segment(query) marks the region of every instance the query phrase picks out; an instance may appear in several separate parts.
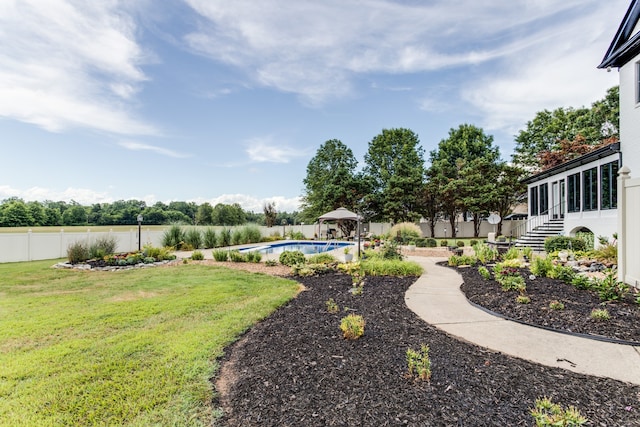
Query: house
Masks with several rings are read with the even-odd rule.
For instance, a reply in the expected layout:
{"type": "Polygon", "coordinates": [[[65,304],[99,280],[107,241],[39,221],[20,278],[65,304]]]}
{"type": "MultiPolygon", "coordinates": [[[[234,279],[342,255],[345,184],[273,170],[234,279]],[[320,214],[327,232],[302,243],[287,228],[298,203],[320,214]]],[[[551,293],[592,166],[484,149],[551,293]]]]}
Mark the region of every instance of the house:
{"type": "Polygon", "coordinates": [[[601,63],[598,68],[610,70],[614,68],[618,68],[620,83],[620,147],[623,165],[619,172],[618,189],[618,278],[633,286],[640,287],[640,141],[640,0],[633,0],[630,5],[601,63]]]}
{"type": "Polygon", "coordinates": [[[564,163],[543,171],[524,180],[528,187],[528,199],[529,217],[525,233],[520,236],[517,245],[528,246],[542,250],[545,237],[560,234],[574,236],[579,232],[592,233],[597,247],[599,235],[610,238],[617,232],[618,218],[617,174],[621,164],[620,143],[615,143],[600,148],[564,163]]]}

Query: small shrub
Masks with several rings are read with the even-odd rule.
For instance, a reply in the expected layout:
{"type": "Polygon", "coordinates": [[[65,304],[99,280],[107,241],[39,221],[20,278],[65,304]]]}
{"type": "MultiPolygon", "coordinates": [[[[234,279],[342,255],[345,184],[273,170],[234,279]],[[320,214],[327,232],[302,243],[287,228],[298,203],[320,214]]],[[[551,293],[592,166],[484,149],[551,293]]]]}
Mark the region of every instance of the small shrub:
{"type": "Polygon", "coordinates": [[[488,269],[484,266],[479,266],[478,269],[479,274],[484,278],[482,279],[488,280],[491,278],[491,274],[488,269]]]}
{"type": "Polygon", "coordinates": [[[610,320],[611,316],[607,309],[602,309],[594,308],[591,312],[590,317],[591,319],[599,321],[605,321],[610,320]]]}
{"type": "Polygon", "coordinates": [[[366,323],[364,319],[361,315],[349,314],[349,315],[341,319],[340,328],[343,333],[344,339],[355,340],[359,338],[364,334],[364,330],[366,323]]]}
{"type": "Polygon", "coordinates": [[[90,258],[90,254],[88,245],[84,242],[80,241],[75,242],[70,244],[67,249],[67,255],[68,261],[72,264],[81,263],[86,261],[90,258]]]}
{"type": "Polygon", "coordinates": [[[629,286],[623,282],[617,280],[617,274],[616,270],[609,269],[605,271],[605,276],[602,280],[594,279],[594,287],[597,291],[601,300],[604,301],[612,301],[622,299],[629,291],[629,286]]]}
{"type": "Polygon", "coordinates": [[[217,246],[219,247],[230,246],[231,244],[231,230],[227,228],[223,228],[218,235],[218,239],[217,246]]]}
{"type": "Polygon", "coordinates": [[[201,251],[197,250],[192,253],[191,258],[193,260],[204,260],[204,255],[201,251]]]}
{"type": "Polygon", "coordinates": [[[565,250],[569,250],[584,251],[586,248],[585,242],[581,239],[573,237],[567,236],[553,236],[545,239],[544,247],[546,252],[549,253],[556,251],[565,250]]]}
{"type": "Polygon", "coordinates": [[[457,241],[456,244],[459,248],[461,248],[465,246],[465,245],[464,241],[457,241]]]}
{"type": "Polygon", "coordinates": [[[325,304],[328,312],[331,313],[336,313],[339,311],[339,307],[337,303],[335,302],[333,298],[329,298],[326,302],[325,304]]]}
{"type": "Polygon", "coordinates": [[[285,251],[280,254],[279,258],[279,262],[282,264],[290,267],[297,264],[304,264],[306,261],[304,254],[300,251],[285,251]]]}
{"type": "Polygon", "coordinates": [[[96,239],[89,247],[89,258],[103,258],[104,256],[114,254],[117,246],[117,239],[113,236],[103,236],[96,239]]]}
{"type": "Polygon", "coordinates": [[[194,249],[198,249],[202,247],[202,235],[200,231],[196,228],[189,228],[184,234],[184,240],[185,244],[189,245],[194,249]]]}
{"type": "Polygon", "coordinates": [[[406,357],[408,369],[408,375],[412,378],[415,374],[419,379],[428,381],[431,376],[431,362],[429,356],[429,346],[422,343],[420,351],[418,351],[408,348],[406,352],[406,357]]]}
{"type": "Polygon", "coordinates": [[[156,260],[156,259],[148,256],[143,258],[143,263],[147,264],[151,264],[157,261],[156,260]]]}
{"type": "Polygon", "coordinates": [[[425,238],[426,247],[431,247],[429,248],[436,247],[437,247],[437,243],[436,239],[432,238],[427,238],[426,240],[425,238]]]}
{"type": "Polygon", "coordinates": [[[423,269],[418,263],[411,261],[392,260],[378,259],[375,258],[371,259],[366,259],[361,262],[361,267],[364,273],[369,276],[395,276],[399,277],[414,276],[419,276],[423,273],[423,269]]]}
{"type": "Polygon", "coordinates": [[[243,243],[244,239],[244,229],[242,228],[236,228],[231,231],[231,237],[230,244],[233,245],[239,245],[243,243]]]}
{"type": "Polygon", "coordinates": [[[470,242],[470,246],[472,247],[478,244],[479,243],[478,240],[475,239],[471,239],[470,242]]]}
{"type": "Polygon", "coordinates": [[[289,231],[287,234],[290,239],[295,240],[305,240],[306,238],[306,236],[300,231],[289,231]]]}
{"type": "Polygon", "coordinates": [[[503,277],[499,280],[497,280],[500,284],[503,291],[509,291],[516,290],[514,291],[525,292],[526,290],[526,284],[524,278],[519,275],[517,276],[507,276],[503,277]]]}
{"type": "Polygon", "coordinates": [[[576,274],[571,280],[571,284],[577,288],[578,289],[583,290],[587,290],[592,289],[593,285],[593,283],[591,279],[587,276],[579,274],[576,274]]]}
{"type": "Polygon", "coordinates": [[[403,243],[413,240],[421,238],[422,232],[419,226],[413,223],[407,222],[402,222],[404,223],[399,223],[393,226],[389,232],[389,235],[391,239],[399,238],[399,241],[403,243]]]}
{"type": "Polygon", "coordinates": [[[224,262],[228,260],[229,254],[228,256],[228,251],[218,249],[220,250],[214,250],[212,251],[212,255],[215,260],[219,262],[224,262]]]}
{"type": "Polygon", "coordinates": [[[162,245],[166,247],[172,247],[180,250],[185,238],[184,232],[180,226],[176,224],[172,224],[170,228],[164,231],[162,239],[162,245]]]}
{"type": "Polygon", "coordinates": [[[143,249],[143,254],[147,257],[151,257],[158,261],[170,260],[175,259],[175,255],[171,253],[172,248],[168,247],[154,247],[150,245],[146,245],[143,249]]]}
{"type": "Polygon", "coordinates": [[[522,259],[518,258],[514,258],[512,259],[508,259],[501,262],[501,266],[502,265],[506,267],[517,268],[522,268],[524,264],[522,259]]]}
{"type": "Polygon", "coordinates": [[[262,239],[261,231],[257,226],[253,225],[246,225],[243,230],[243,244],[254,243],[260,242],[262,239]]]}
{"type": "Polygon", "coordinates": [[[611,244],[607,242],[606,244],[591,252],[591,256],[595,259],[601,262],[612,263],[617,264],[617,245],[611,244]]]}
{"type": "Polygon", "coordinates": [[[477,261],[476,257],[467,255],[453,255],[449,257],[448,262],[449,266],[471,266],[476,265],[477,261]]]}
{"type": "Polygon", "coordinates": [[[552,300],[549,304],[549,308],[553,310],[564,310],[565,306],[564,303],[561,302],[557,300],[552,300]]]}
{"type": "Polygon", "coordinates": [[[245,253],[245,255],[247,262],[258,263],[262,260],[262,255],[259,251],[255,250],[254,251],[250,251],[245,253]]]}
{"type": "Polygon", "coordinates": [[[579,410],[572,406],[570,406],[566,409],[564,409],[558,404],[552,402],[550,398],[545,397],[541,399],[536,399],[535,408],[531,409],[530,412],[534,419],[537,427],[556,426],[579,426],[588,422],[588,419],[580,414],[579,410]]]}
{"type": "Polygon", "coordinates": [[[403,258],[397,243],[393,241],[385,241],[384,245],[380,251],[380,258],[388,260],[402,260],[403,258]]]}
{"type": "Polygon", "coordinates": [[[190,243],[182,242],[180,245],[180,250],[187,251],[192,251],[195,249],[190,243]]]}
{"type": "Polygon", "coordinates": [[[539,257],[535,257],[531,262],[530,267],[530,271],[535,275],[539,277],[546,277],[553,267],[552,261],[548,258],[539,257]]]}
{"type": "Polygon", "coordinates": [[[419,238],[421,239],[416,239],[415,243],[417,248],[418,247],[423,248],[428,246],[427,243],[427,239],[423,238],[419,238]]]}
{"type": "Polygon", "coordinates": [[[265,263],[266,266],[270,267],[277,266],[278,264],[278,262],[274,260],[266,260],[265,263]]]}
{"type": "Polygon", "coordinates": [[[520,304],[529,304],[531,301],[530,297],[526,295],[520,295],[516,297],[516,302],[520,304]]]}
{"type": "Polygon", "coordinates": [[[474,251],[477,258],[480,262],[484,264],[495,261],[498,257],[498,251],[494,248],[490,247],[489,245],[480,243],[473,246],[474,251]]]}
{"type": "Polygon", "coordinates": [[[323,274],[327,273],[335,270],[327,264],[296,264],[291,267],[291,271],[293,275],[298,276],[311,276],[323,274]]]}
{"type": "Polygon", "coordinates": [[[233,262],[247,262],[247,258],[245,254],[241,253],[237,250],[232,250],[234,251],[229,251],[229,260],[233,262]]]}
{"type": "Polygon", "coordinates": [[[576,238],[582,240],[584,243],[584,250],[593,250],[594,248],[594,234],[591,232],[577,232],[576,234],[576,238]]]}
{"type": "Polygon", "coordinates": [[[326,252],[324,253],[315,254],[309,257],[308,262],[311,264],[329,264],[333,263],[337,261],[334,256],[326,252]]]}
{"type": "Polygon", "coordinates": [[[522,248],[522,252],[523,256],[530,260],[531,260],[533,253],[533,248],[528,246],[522,248]]]}
{"type": "Polygon", "coordinates": [[[502,259],[505,260],[511,260],[518,259],[522,258],[522,253],[520,249],[514,246],[512,246],[502,255],[502,259]]]}
{"type": "Polygon", "coordinates": [[[204,248],[208,249],[216,247],[217,243],[217,235],[215,229],[209,227],[204,231],[203,236],[203,240],[204,248]]]}
{"type": "Polygon", "coordinates": [[[566,283],[571,283],[576,274],[576,272],[571,267],[559,265],[554,265],[548,273],[548,277],[551,278],[560,280],[566,283]]]}
{"type": "Polygon", "coordinates": [[[448,240],[443,239],[443,240],[440,241],[440,246],[443,247],[447,247],[448,245],[448,240]]]}

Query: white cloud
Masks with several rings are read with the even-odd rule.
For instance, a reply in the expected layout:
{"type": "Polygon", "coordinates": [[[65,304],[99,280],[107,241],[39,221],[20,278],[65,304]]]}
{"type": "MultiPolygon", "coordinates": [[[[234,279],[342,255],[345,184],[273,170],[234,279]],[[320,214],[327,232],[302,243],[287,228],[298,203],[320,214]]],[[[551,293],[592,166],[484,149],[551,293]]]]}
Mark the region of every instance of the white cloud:
{"type": "Polygon", "coordinates": [[[301,198],[299,197],[288,198],[281,196],[275,196],[267,198],[259,198],[244,194],[225,194],[212,199],[203,199],[193,200],[197,203],[209,202],[213,206],[219,203],[228,204],[238,203],[245,211],[252,211],[257,213],[261,213],[266,202],[275,203],[277,211],[282,211],[291,212],[300,210],[301,198]]]}
{"type": "Polygon", "coordinates": [[[617,22],[619,11],[608,3],[600,5],[578,19],[555,28],[547,29],[550,41],[534,45],[517,55],[513,55],[496,64],[495,72],[461,86],[461,97],[476,107],[483,119],[483,126],[490,130],[500,130],[513,134],[524,127],[527,121],[532,120],[538,111],[563,107],[589,107],[591,103],[604,97],[608,88],[618,84],[618,76],[596,68],[610,43],[615,27],[611,22],[617,22]]]}
{"type": "Polygon", "coordinates": [[[216,60],[242,69],[261,84],[301,95],[308,103],[317,104],[331,98],[347,96],[353,92],[352,79],[361,73],[414,73],[481,63],[501,58],[524,50],[547,38],[547,27],[554,24],[555,17],[571,13],[580,13],[599,3],[594,0],[569,0],[561,3],[548,1],[506,3],[498,0],[480,2],[469,0],[454,3],[445,1],[409,4],[390,0],[366,0],[358,2],[345,2],[340,0],[284,2],[280,0],[262,0],[259,6],[246,1],[214,2],[203,0],[184,0],[206,20],[199,29],[185,37],[192,49],[216,60]]]}
{"type": "Polygon", "coordinates": [[[147,144],[137,142],[133,141],[120,141],[119,145],[129,150],[136,151],[149,151],[166,156],[176,158],[184,158],[191,157],[191,155],[186,153],[182,153],[172,150],[147,144]]]}
{"type": "Polygon", "coordinates": [[[268,137],[264,138],[254,138],[248,141],[248,146],[246,151],[251,161],[254,162],[286,163],[290,162],[292,158],[299,157],[306,155],[306,151],[298,150],[275,142],[272,137],[268,137]]]}
{"type": "Polygon", "coordinates": [[[84,127],[121,134],[159,134],[158,130],[153,126],[135,118],[131,113],[131,106],[125,103],[135,95],[146,78],[139,66],[150,59],[135,40],[136,26],[119,1],[99,2],[88,2],[69,0],[25,0],[17,2],[4,2],[0,16],[0,116],[36,125],[54,133],[75,127],[84,127]]]}

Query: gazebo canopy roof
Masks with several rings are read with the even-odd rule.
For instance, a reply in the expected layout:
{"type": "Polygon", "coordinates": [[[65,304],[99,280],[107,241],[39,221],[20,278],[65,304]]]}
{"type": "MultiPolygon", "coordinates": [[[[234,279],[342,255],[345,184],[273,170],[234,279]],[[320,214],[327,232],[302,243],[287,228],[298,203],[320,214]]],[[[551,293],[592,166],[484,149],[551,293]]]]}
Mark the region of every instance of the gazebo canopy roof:
{"type": "Polygon", "coordinates": [[[335,210],[324,214],[318,218],[320,222],[326,221],[337,220],[335,221],[344,220],[352,220],[357,221],[363,219],[358,215],[350,211],[343,207],[341,207],[335,210]]]}

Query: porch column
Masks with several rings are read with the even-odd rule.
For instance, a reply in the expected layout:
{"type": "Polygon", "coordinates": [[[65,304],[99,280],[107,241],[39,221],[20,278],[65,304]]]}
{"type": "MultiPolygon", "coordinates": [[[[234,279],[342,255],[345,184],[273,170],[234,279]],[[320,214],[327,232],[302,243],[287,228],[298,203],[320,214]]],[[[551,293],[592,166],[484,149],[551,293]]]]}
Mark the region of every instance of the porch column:
{"type": "Polygon", "coordinates": [[[624,281],[626,270],[626,233],[627,209],[626,186],[626,182],[630,177],[630,170],[627,166],[623,166],[618,172],[617,193],[618,231],[617,247],[618,253],[618,281],[624,281]]]}

